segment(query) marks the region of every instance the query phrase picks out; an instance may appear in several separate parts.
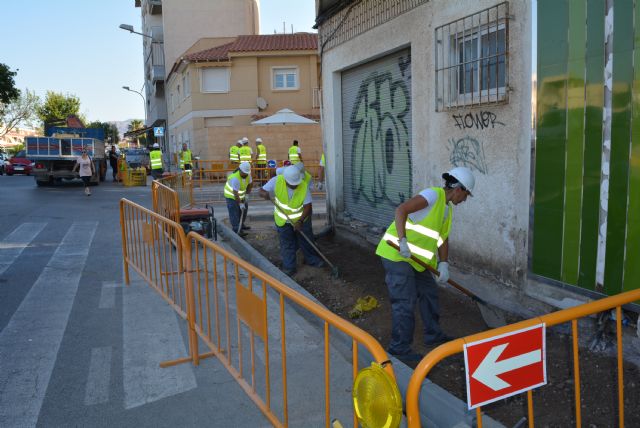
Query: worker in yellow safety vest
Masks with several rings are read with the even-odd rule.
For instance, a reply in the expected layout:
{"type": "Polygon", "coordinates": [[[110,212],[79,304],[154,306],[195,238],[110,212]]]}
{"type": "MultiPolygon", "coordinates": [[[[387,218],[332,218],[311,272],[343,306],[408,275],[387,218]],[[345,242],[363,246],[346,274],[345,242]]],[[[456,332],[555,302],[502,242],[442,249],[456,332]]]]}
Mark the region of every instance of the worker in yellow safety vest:
{"type": "Polygon", "coordinates": [[[261,168],[257,173],[257,177],[261,180],[261,184],[263,181],[267,176],[266,172],[267,162],[267,152],[266,148],[263,144],[262,138],[257,137],[255,141],[256,147],[256,160],[255,158],[257,168],[261,168]]]}
{"type": "Polygon", "coordinates": [[[251,192],[252,188],[251,167],[250,163],[246,162],[241,162],[238,168],[228,176],[224,189],[224,194],[227,205],[229,216],[229,220],[231,224],[233,231],[241,236],[246,236],[246,231],[251,228],[244,224],[248,209],[247,195],[251,192]]]}
{"type": "Polygon", "coordinates": [[[431,273],[411,258],[413,256],[439,271],[438,282],[446,282],[449,278],[449,265],[448,261],[449,245],[448,237],[451,229],[453,207],[463,202],[472,194],[475,184],[475,177],[467,167],[456,167],[443,174],[444,186],[426,188],[417,195],[399,205],[395,212],[395,220],[386,231],[377,248],[376,254],[380,256],[386,273],[385,279],[390,297],[392,316],[392,337],[387,351],[404,361],[418,361],[422,359],[422,354],[416,354],[411,347],[414,335],[414,314],[416,302],[423,322],[425,345],[430,346],[453,340],[441,331],[439,320],[438,288],[431,273]],[[387,240],[395,243],[400,249],[399,251],[388,244],[387,240]]]}
{"type": "Polygon", "coordinates": [[[325,157],[324,153],[322,153],[319,164],[318,175],[318,180],[316,184],[316,189],[322,191],[324,187],[325,173],[325,157]]]}
{"type": "Polygon", "coordinates": [[[296,256],[297,249],[302,248],[305,264],[316,267],[321,267],[325,264],[310,244],[298,233],[304,233],[308,239],[313,239],[313,234],[311,218],[312,209],[311,188],[311,175],[305,171],[302,163],[279,168],[279,174],[269,180],[259,191],[261,198],[274,201],[274,219],[278,231],[283,268],[283,272],[288,275],[294,275],[297,269],[296,256]]]}
{"type": "Polygon", "coordinates": [[[154,143],[152,147],[152,151],[149,153],[150,159],[151,174],[154,179],[158,179],[162,177],[163,172],[162,153],[160,147],[158,143],[154,143]]]}
{"type": "Polygon", "coordinates": [[[180,169],[186,172],[190,175],[192,170],[192,155],[191,150],[188,149],[186,143],[183,143],[182,148],[179,159],[180,163],[179,162],[180,169]]]}
{"type": "Polygon", "coordinates": [[[240,163],[239,162],[239,150],[242,145],[242,141],[238,140],[235,144],[230,147],[229,152],[229,159],[232,165],[240,163]]]}
{"type": "Polygon", "coordinates": [[[299,162],[303,162],[302,156],[301,153],[301,149],[299,148],[299,144],[297,140],[294,140],[291,147],[288,150],[288,157],[291,164],[295,164],[299,162]]]}
{"type": "Polygon", "coordinates": [[[252,149],[250,148],[248,144],[249,142],[248,138],[244,137],[241,141],[242,141],[242,145],[239,149],[238,153],[240,162],[247,162],[251,163],[253,159],[252,160],[253,154],[252,149]]]}

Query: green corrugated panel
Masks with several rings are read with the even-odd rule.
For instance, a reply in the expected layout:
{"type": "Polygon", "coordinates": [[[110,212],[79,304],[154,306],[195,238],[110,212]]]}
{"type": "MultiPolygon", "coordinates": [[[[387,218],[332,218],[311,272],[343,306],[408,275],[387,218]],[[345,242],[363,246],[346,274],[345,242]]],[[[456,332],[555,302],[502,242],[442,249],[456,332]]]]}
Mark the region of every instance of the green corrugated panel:
{"type": "Polygon", "coordinates": [[[564,165],[566,138],[566,121],[567,37],[566,29],[569,21],[568,1],[539,0],[538,5],[538,71],[536,150],[535,186],[532,268],[533,273],[555,279],[561,279],[562,240],[563,231],[564,165]]]}
{"type": "Polygon", "coordinates": [[[578,281],[582,192],[583,158],[584,143],[585,79],[586,4],[582,1],[571,1],[569,7],[569,37],[568,50],[569,56],[567,86],[567,132],[566,155],[565,188],[564,223],[562,262],[562,281],[576,286],[578,281]]]}
{"type": "Polygon", "coordinates": [[[614,8],[613,64],[612,111],[610,171],[608,212],[607,217],[607,235],[605,265],[605,292],[610,295],[620,293],[622,286],[627,204],[630,134],[632,84],[633,76],[633,17],[634,9],[632,0],[616,0],[614,8]]]}
{"type": "Polygon", "coordinates": [[[640,7],[636,4],[635,13],[635,22],[634,37],[635,41],[634,52],[634,62],[635,66],[634,73],[631,131],[632,135],[629,175],[628,203],[626,245],[623,291],[640,288],[640,102],[639,98],[640,94],[640,7]]]}
{"type": "Polygon", "coordinates": [[[595,290],[600,198],[601,163],[602,153],[602,123],[604,99],[603,81],[604,59],[604,21],[605,9],[604,0],[588,0],[587,5],[586,73],[585,100],[586,104],[585,115],[585,139],[582,207],[580,249],[580,267],[578,285],[591,290],[595,290]]]}

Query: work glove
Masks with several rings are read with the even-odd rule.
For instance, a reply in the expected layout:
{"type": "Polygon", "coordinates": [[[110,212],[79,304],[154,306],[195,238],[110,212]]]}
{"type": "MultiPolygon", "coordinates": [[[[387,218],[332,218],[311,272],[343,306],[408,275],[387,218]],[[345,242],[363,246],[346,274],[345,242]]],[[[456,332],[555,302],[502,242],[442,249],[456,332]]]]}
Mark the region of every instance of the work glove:
{"type": "Polygon", "coordinates": [[[448,281],[450,277],[449,272],[449,263],[447,262],[440,262],[438,265],[438,270],[440,274],[437,279],[438,281],[443,283],[448,281]]]}
{"type": "Polygon", "coordinates": [[[400,251],[399,251],[401,256],[405,258],[410,258],[411,254],[406,237],[404,237],[400,239],[399,244],[400,251]]]}

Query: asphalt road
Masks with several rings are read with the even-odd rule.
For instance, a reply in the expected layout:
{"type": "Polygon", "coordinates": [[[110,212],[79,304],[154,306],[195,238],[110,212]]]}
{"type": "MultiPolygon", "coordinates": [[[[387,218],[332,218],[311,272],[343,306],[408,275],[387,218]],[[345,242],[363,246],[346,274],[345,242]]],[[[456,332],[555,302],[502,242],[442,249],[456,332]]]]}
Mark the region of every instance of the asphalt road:
{"type": "Polygon", "coordinates": [[[165,369],[157,367],[160,361],[187,356],[187,340],[183,321],[147,286],[139,280],[124,289],[122,266],[118,200],[124,197],[148,207],[151,201],[150,187],[125,187],[109,181],[93,188],[93,196],[86,197],[80,184],[41,188],[36,187],[33,177],[0,175],[0,427],[54,426],[175,426],[258,427],[271,426],[227,372],[214,358],[206,359],[198,368],[187,364],[165,369]]]}

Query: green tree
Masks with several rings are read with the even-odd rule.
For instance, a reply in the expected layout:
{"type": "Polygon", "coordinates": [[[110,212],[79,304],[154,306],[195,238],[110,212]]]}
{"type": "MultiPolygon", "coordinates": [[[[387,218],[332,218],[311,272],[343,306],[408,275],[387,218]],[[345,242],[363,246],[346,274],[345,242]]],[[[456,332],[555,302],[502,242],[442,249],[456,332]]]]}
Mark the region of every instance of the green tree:
{"type": "Polygon", "coordinates": [[[46,127],[48,125],[58,125],[63,123],[69,115],[75,115],[80,117],[79,111],[80,109],[80,99],[74,95],[58,93],[53,91],[47,91],[44,103],[37,109],[37,115],[46,127]]]}
{"type": "Polygon", "coordinates": [[[8,104],[19,97],[20,92],[15,86],[14,76],[17,74],[15,71],[11,71],[7,65],[0,63],[0,111],[5,107],[2,106],[8,104]]]}
{"type": "Polygon", "coordinates": [[[128,126],[128,131],[134,131],[140,129],[144,128],[144,124],[142,120],[138,119],[132,119],[128,126]]]}
{"type": "Polygon", "coordinates": [[[114,123],[95,121],[88,124],[86,128],[103,128],[105,136],[105,141],[109,144],[116,144],[120,141],[118,129],[114,123]]]}
{"type": "Polygon", "coordinates": [[[9,133],[17,127],[23,125],[33,127],[37,117],[36,112],[40,105],[40,99],[35,93],[27,89],[16,99],[5,105],[0,111],[0,138],[9,133]]]}

